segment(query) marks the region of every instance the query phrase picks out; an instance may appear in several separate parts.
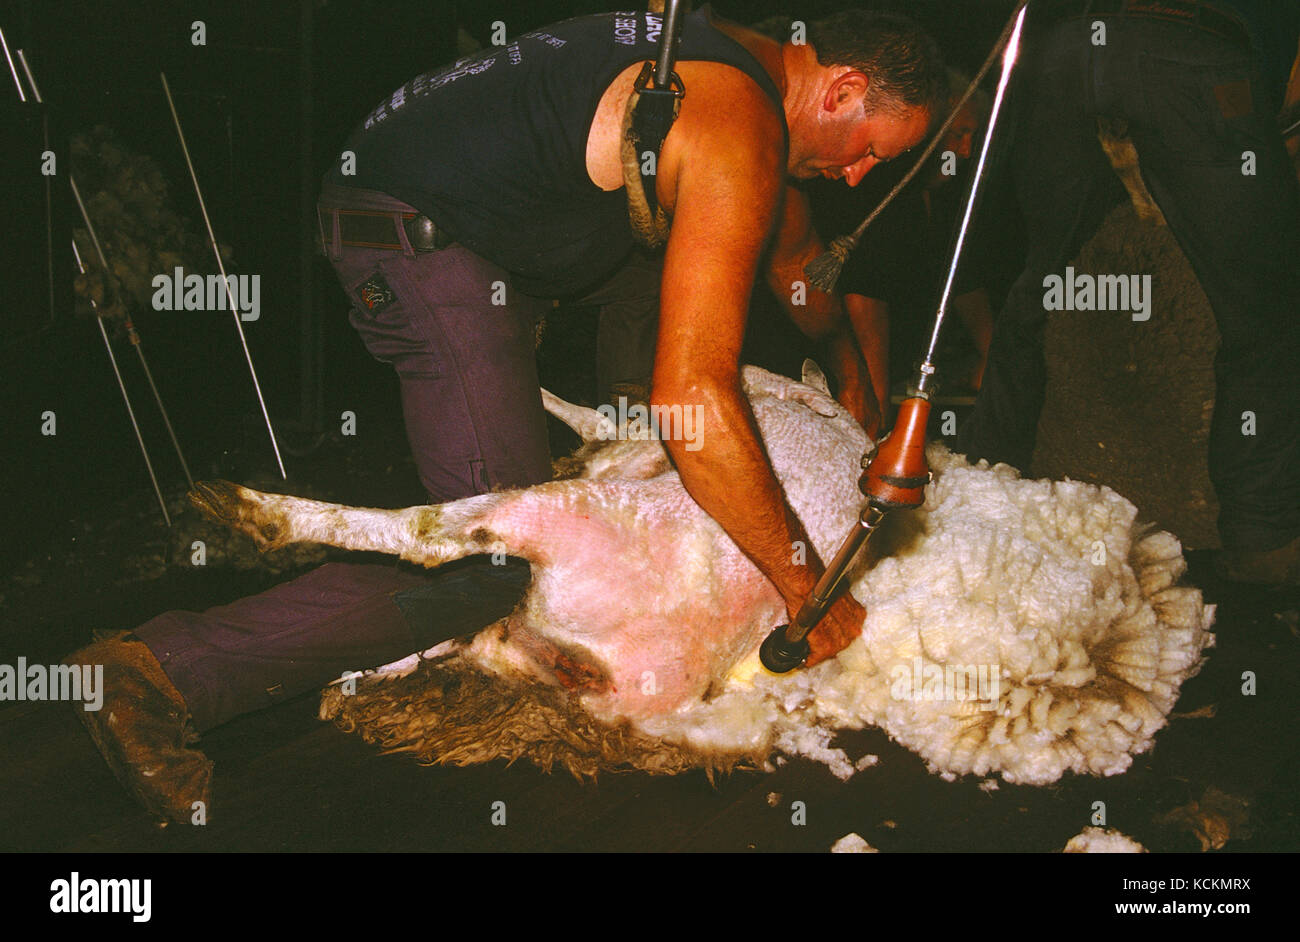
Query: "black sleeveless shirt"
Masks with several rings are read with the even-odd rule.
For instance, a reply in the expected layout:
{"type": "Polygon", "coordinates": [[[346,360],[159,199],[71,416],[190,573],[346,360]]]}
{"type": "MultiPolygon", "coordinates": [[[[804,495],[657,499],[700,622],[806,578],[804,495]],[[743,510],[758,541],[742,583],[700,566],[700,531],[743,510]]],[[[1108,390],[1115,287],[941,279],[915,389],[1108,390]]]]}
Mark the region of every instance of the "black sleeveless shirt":
{"type": "MultiPolygon", "coordinates": [[[[655,57],[661,26],[659,15],[631,11],[579,17],[520,36],[507,46],[491,48],[444,69],[416,77],[378,105],[349,137],[343,149],[355,152],[356,175],[343,176],[337,167],[325,176],[329,183],[380,190],[414,206],[467,247],[511,272],[519,290],[547,298],[576,294],[607,276],[633,246],[624,188],[604,192],[591,181],[586,166],[587,135],[601,97],[614,78],[632,64],[655,57]]],[[[710,25],[707,6],[684,18],[678,59],[712,61],[732,65],[751,77],[772,99],[783,116],[781,96],[771,78],[742,46],[710,25]]]]}

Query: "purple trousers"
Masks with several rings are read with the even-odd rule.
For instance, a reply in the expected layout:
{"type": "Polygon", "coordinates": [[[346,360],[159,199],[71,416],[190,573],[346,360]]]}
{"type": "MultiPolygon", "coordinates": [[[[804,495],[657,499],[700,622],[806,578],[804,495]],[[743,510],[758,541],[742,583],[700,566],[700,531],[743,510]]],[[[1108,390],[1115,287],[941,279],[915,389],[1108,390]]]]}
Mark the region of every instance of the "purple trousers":
{"type": "Polygon", "coordinates": [[[394,567],[331,563],[265,592],[201,612],[171,611],[154,618],[133,632],[148,647],[185,700],[197,731],[204,732],[250,710],[264,708],[319,687],[349,671],[358,671],[392,661],[423,648],[393,597],[424,585],[423,577],[394,567]]]}
{"type": "MultiPolygon", "coordinates": [[[[534,355],[535,323],[549,303],[513,291],[509,273],[458,244],[430,252],[416,252],[401,222],[416,210],[384,193],[326,186],[319,202],[322,244],[351,303],[350,319],[372,356],[393,366],[400,379],[404,423],[419,475],[432,503],[444,502],[501,488],[526,486],[550,479],[550,459],[534,355]],[[381,214],[369,221],[390,217],[396,249],[345,245],[339,209],[381,214]]],[[[135,629],[185,699],[200,733],[242,714],[315,689],[349,671],[375,667],[489,623],[509,612],[528,584],[528,568],[521,560],[493,567],[484,556],[424,576],[391,566],[330,564],[260,594],[199,613],[173,610],[135,629]]],[[[601,384],[649,381],[657,321],[658,263],[641,255],[582,301],[602,305],[600,338],[601,384]]]]}
{"type": "MultiPolygon", "coordinates": [[[[353,308],[350,318],[373,357],[392,364],[400,379],[405,426],[421,480],[433,503],[549,480],[550,459],[534,355],[534,324],[546,303],[512,291],[508,273],[459,245],[425,253],[413,250],[400,223],[409,206],[377,192],[327,188],[320,201],[324,246],[353,308]],[[397,250],[341,245],[334,210],[342,208],[393,214],[393,234],[405,244],[397,250]]],[[[492,567],[485,558],[464,563],[450,573],[422,575],[392,566],[330,564],[267,591],[202,613],[170,611],[135,629],[186,701],[198,730],[204,732],[238,715],[320,687],[345,672],[377,666],[466,631],[466,613],[483,612],[478,628],[512,608],[527,581],[527,565],[492,567]],[[498,596],[496,607],[477,598],[484,592],[498,596]]]]}
{"type": "Polygon", "coordinates": [[[400,222],[402,213],[415,213],[411,206],[379,192],[326,186],[319,201],[323,226],[338,219],[337,208],[393,213],[395,235],[404,244],[400,250],[342,246],[339,226],[322,233],[331,263],[353,307],[350,318],[372,356],[393,366],[399,377],[406,430],[420,476],[432,503],[438,503],[505,487],[527,486],[550,479],[550,458],[534,354],[535,325],[550,304],[514,291],[509,273],[458,244],[430,252],[415,252],[400,222]]]}

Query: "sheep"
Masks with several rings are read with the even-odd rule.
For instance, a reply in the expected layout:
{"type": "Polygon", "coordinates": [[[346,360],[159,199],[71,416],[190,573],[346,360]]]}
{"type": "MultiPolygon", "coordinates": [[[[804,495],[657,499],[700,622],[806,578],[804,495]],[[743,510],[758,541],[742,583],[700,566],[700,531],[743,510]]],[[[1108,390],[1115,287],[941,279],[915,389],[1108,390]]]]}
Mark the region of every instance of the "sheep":
{"type": "MultiPolygon", "coordinates": [[[[1048,784],[1067,772],[1116,775],[1147,749],[1210,645],[1214,611],[1194,588],[1176,585],[1186,567],[1176,538],[1135,522],[1135,507],[1108,488],[1073,482],[1023,480],[1008,466],[973,465],[936,442],[927,449],[933,476],[921,509],[893,513],[850,574],[852,592],[868,611],[863,634],[838,656],[813,668],[775,677],[760,667],[756,648],[787,613],[778,592],[684,489],[644,412],[581,409],[542,391],[545,406],[584,438],[572,476],[531,487],[399,510],[359,509],[255,491],[225,482],[199,484],[191,498],[205,513],[250,535],[263,549],[313,541],[349,549],[389,553],[431,567],[471,554],[524,556],[532,564],[532,585],[515,612],[465,642],[452,643],[327,689],[321,714],[391,748],[412,751],[427,761],[464,762],[525,755],[545,766],[558,761],[580,776],[619,763],[657,771],[767,763],[774,750],[818,758],[844,779],[856,768],[831,742],[835,730],[878,725],[943,776],[1000,774],[1008,782],[1048,784]]],[[[853,525],[863,501],[856,484],[861,455],[872,446],[862,428],[831,398],[821,372],[808,363],[803,383],[747,366],[742,381],[774,470],[821,559],[829,558],[853,525]]]]}

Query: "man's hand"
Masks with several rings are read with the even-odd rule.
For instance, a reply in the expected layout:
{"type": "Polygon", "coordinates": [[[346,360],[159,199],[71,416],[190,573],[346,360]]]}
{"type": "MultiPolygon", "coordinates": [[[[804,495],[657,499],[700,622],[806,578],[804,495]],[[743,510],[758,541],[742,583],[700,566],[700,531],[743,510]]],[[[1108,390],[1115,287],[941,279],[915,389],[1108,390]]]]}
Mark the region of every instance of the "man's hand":
{"type": "Polygon", "coordinates": [[[839,386],[837,400],[867,432],[874,441],[878,437],[883,422],[880,406],[870,383],[854,378],[848,378],[836,375],[839,386]]]}
{"type": "MultiPolygon", "coordinates": [[[[811,652],[804,666],[811,667],[838,654],[862,633],[866,614],[865,609],[850,595],[846,593],[833,604],[822,620],[807,637],[811,652]]],[[[795,614],[791,611],[792,620],[795,614]]]]}
{"type": "Polygon", "coordinates": [[[836,381],[838,388],[837,399],[863,427],[873,440],[879,436],[883,420],[882,408],[870,373],[856,342],[846,325],[841,325],[831,338],[827,346],[828,369],[836,381]]]}
{"type": "Polygon", "coordinates": [[[890,354],[889,305],[884,301],[855,293],[845,293],[843,301],[850,328],[857,341],[858,347],[868,366],[873,389],[882,417],[887,417],[889,410],[889,366],[890,354]]]}

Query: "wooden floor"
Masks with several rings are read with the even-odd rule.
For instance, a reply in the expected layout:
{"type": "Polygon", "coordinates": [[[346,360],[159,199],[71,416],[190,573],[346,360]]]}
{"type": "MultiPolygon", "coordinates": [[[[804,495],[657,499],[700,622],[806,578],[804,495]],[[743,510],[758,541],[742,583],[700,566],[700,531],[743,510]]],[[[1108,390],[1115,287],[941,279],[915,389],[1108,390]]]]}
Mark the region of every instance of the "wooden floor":
{"type": "MultiPolygon", "coordinates": [[[[1095,802],[1105,802],[1107,822],[1157,851],[1200,850],[1181,808],[1238,808],[1227,850],[1300,850],[1296,795],[1300,784],[1294,684],[1300,662],[1293,595],[1239,591],[1219,599],[1218,643],[1204,672],[1185,687],[1180,713],[1215,704],[1214,718],[1175,719],[1127,774],[1107,779],[1069,777],[1055,787],[981,787],[978,779],[946,783],[876,730],[848,735],[842,741],[852,757],[874,752],[881,761],[843,784],[818,765],[796,760],[770,773],[742,772],[710,784],[702,773],[659,778],[640,773],[614,774],[588,785],[520,763],[464,768],[421,767],[405,756],[381,756],[375,748],[316,719],[314,695],[238,720],[210,733],[201,745],[216,764],[213,804],[207,825],[157,827],[118,786],[67,704],[9,703],[0,706],[0,849],[18,851],[824,851],[851,830],[882,851],[1055,851],[1090,822],[1095,802]],[[1241,674],[1249,669],[1259,678],[1256,696],[1241,695],[1241,674]],[[492,823],[495,802],[504,802],[505,825],[492,823]],[[806,823],[795,823],[794,802],[803,802],[806,823]]],[[[90,628],[130,626],[167,607],[203,607],[262,587],[255,576],[242,588],[170,577],[118,597],[80,597],[73,584],[51,597],[36,621],[5,621],[5,649],[53,659],[85,640],[90,628]]],[[[1204,573],[1204,559],[1192,570],[1213,593],[1220,591],[1204,573]]]]}

